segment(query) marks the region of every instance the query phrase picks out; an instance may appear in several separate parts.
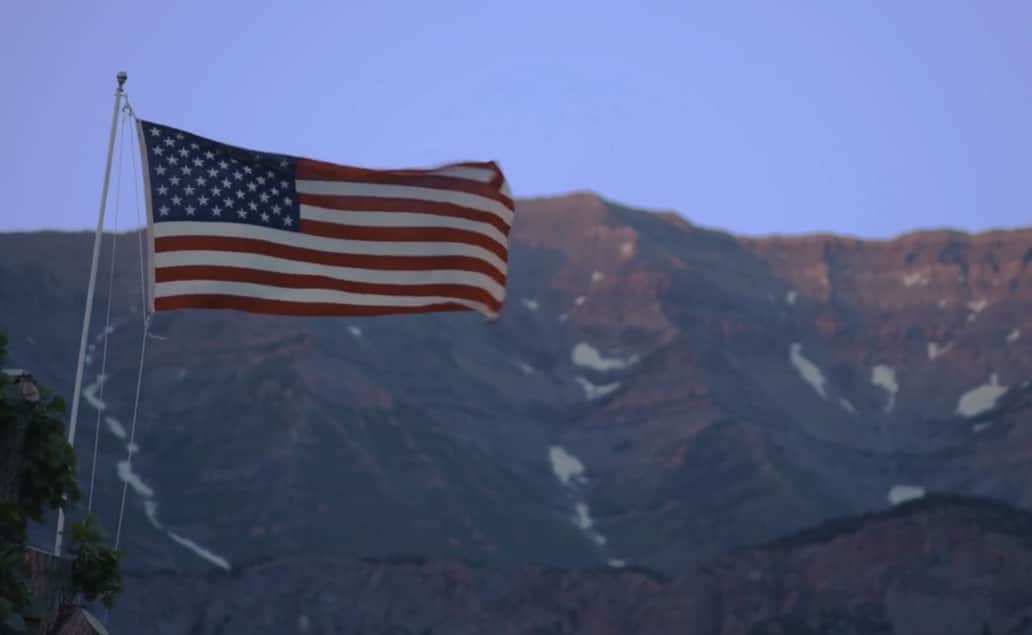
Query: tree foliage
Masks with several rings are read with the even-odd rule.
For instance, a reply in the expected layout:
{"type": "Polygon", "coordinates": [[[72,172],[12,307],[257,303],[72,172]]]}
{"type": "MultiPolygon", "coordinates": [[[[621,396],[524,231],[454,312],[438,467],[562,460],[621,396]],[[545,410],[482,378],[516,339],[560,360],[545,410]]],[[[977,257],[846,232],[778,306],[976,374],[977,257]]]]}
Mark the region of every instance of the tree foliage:
{"type": "MultiPolygon", "coordinates": [[[[75,453],[65,438],[64,419],[65,405],[62,398],[24,378],[15,378],[0,372],[0,438],[10,440],[21,438],[21,453],[16,458],[17,472],[6,476],[18,478],[18,489],[12,500],[0,503],[0,635],[38,633],[47,609],[31,596],[29,571],[25,556],[28,521],[42,522],[47,512],[63,508],[68,517],[76,515],[80,492],[76,479],[75,453]]],[[[121,589],[120,552],[105,544],[104,536],[95,517],[88,513],[66,525],[67,553],[73,560],[70,593],[89,602],[99,600],[110,607],[121,589]]],[[[0,330],[0,369],[6,361],[6,337],[0,330]]]]}

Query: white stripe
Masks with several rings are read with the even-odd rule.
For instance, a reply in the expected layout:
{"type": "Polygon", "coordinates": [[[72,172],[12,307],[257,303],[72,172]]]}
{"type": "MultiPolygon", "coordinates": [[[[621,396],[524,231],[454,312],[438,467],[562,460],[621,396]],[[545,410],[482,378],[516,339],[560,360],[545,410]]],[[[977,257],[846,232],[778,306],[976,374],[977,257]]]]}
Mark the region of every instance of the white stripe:
{"type": "Polygon", "coordinates": [[[431,172],[435,175],[446,176],[471,180],[482,183],[490,183],[496,176],[496,172],[490,169],[465,166],[456,166],[436,169],[431,172]]]}
{"type": "Polygon", "coordinates": [[[454,204],[495,214],[511,225],[513,216],[513,212],[501,203],[495,200],[474,194],[454,190],[358,182],[336,181],[298,180],[296,184],[296,191],[301,194],[382,198],[407,198],[454,204]]]}
{"type": "Polygon", "coordinates": [[[222,295],[301,303],[329,303],[347,305],[379,307],[418,307],[448,302],[458,303],[485,313],[492,312],[482,304],[464,299],[436,296],[427,297],[360,294],[332,290],[283,288],[249,283],[212,281],[160,282],[156,285],[156,298],[163,298],[198,294],[222,295]]]}
{"type": "Polygon", "coordinates": [[[261,240],[288,246],[315,250],[331,254],[345,254],[387,256],[463,256],[477,258],[491,265],[504,276],[507,272],[507,263],[489,250],[463,243],[439,242],[400,242],[360,241],[320,237],[240,223],[226,223],[181,221],[169,222],[154,223],[155,238],[183,236],[231,237],[261,240]]]}
{"type": "Polygon", "coordinates": [[[503,247],[507,247],[507,237],[494,226],[476,221],[467,219],[415,212],[389,211],[365,212],[361,211],[346,211],[307,205],[300,205],[300,212],[303,219],[346,225],[352,225],[374,227],[418,227],[422,228],[435,227],[466,230],[486,235],[503,247]]]}
{"type": "Polygon", "coordinates": [[[480,273],[458,270],[400,271],[389,271],[359,268],[341,267],[301,262],[258,254],[206,250],[194,251],[160,252],[155,255],[156,268],[183,266],[239,267],[253,270],[302,275],[321,275],[340,280],[379,284],[458,284],[481,288],[498,300],[504,299],[506,290],[493,279],[480,273]]]}

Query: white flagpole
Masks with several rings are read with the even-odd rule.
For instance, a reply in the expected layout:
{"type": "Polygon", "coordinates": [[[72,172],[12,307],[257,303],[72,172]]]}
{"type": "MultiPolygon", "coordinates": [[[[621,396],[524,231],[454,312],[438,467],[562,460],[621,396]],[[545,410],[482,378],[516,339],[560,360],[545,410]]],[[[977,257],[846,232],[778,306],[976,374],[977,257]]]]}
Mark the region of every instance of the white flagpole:
{"type": "MultiPolygon", "coordinates": [[[[106,162],[93,248],[92,259],[83,323],[67,438],[74,451],[75,435],[85,361],[97,274],[111,170],[113,150],[117,127],[117,121],[123,95],[124,84],[127,79],[127,72],[121,71],[116,75],[117,85],[108,143],[106,162]]],[[[60,556],[65,522],[64,508],[59,508],[59,512],[54,551],[54,555],[60,556]]]]}

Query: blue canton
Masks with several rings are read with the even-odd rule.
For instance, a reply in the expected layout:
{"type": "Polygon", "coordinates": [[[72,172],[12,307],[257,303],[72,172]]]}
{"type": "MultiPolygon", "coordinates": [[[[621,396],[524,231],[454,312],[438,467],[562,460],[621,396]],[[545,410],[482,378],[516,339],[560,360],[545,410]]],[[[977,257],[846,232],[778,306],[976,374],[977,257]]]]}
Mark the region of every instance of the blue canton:
{"type": "Polygon", "coordinates": [[[295,159],[289,156],[260,152],[223,144],[173,128],[141,120],[147,163],[153,219],[155,223],[182,221],[239,223],[291,231],[299,231],[300,213],[294,178],[295,159]]]}

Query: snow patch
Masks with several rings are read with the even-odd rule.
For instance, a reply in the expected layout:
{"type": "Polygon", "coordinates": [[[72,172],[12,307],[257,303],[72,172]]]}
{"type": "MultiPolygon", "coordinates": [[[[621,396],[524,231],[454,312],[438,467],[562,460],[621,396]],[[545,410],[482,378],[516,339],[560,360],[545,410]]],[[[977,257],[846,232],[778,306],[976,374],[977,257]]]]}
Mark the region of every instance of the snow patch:
{"type": "Polygon", "coordinates": [[[361,328],[357,326],[353,325],[349,325],[348,330],[351,335],[356,338],[360,338],[363,336],[363,332],[361,328]]]}
{"type": "Polygon", "coordinates": [[[533,299],[527,298],[523,298],[522,303],[528,310],[533,311],[538,311],[540,307],[539,301],[533,299]]]}
{"type": "Polygon", "coordinates": [[[925,488],[919,486],[909,485],[896,485],[889,490],[887,497],[890,504],[894,505],[898,505],[904,502],[924,497],[926,492],[925,488]]]}
{"type": "Polygon", "coordinates": [[[790,305],[794,305],[797,299],[798,295],[796,291],[792,290],[787,292],[785,298],[786,303],[790,305]]]}
{"type": "Polygon", "coordinates": [[[99,375],[95,382],[82,389],[82,396],[86,399],[90,406],[99,411],[104,411],[107,407],[105,403],[95,395],[97,391],[104,380],[103,375],[99,375]]]}
{"type": "Polygon", "coordinates": [[[187,375],[188,373],[187,369],[183,368],[178,371],[176,376],[176,380],[179,381],[183,380],[187,375]]]}
{"type": "Polygon", "coordinates": [[[617,568],[623,568],[627,566],[627,562],[622,559],[612,558],[608,559],[607,563],[610,567],[617,568]]]}
{"type": "Polygon", "coordinates": [[[166,533],[171,539],[194,553],[203,559],[226,571],[232,570],[227,560],[209,550],[202,547],[193,541],[170,531],[166,533]]]}
{"type": "Polygon", "coordinates": [[[578,376],[575,379],[581,386],[585,393],[586,398],[590,400],[597,399],[612,393],[620,387],[620,382],[615,382],[604,385],[596,385],[584,378],[578,376]]]}
{"type": "Polygon", "coordinates": [[[885,407],[885,412],[890,413],[894,406],[896,393],[899,389],[894,369],[884,365],[879,365],[872,368],[871,383],[874,385],[882,388],[889,393],[889,397],[885,407]]]}
{"type": "Polygon", "coordinates": [[[938,303],[939,308],[944,308],[946,307],[948,303],[946,299],[941,299],[938,303]]]}
{"type": "Polygon", "coordinates": [[[905,287],[926,286],[929,284],[929,277],[924,273],[911,273],[902,275],[902,281],[905,287]]]}
{"type": "Polygon", "coordinates": [[[586,531],[590,531],[594,525],[593,519],[591,518],[588,504],[580,502],[575,505],[575,522],[579,528],[586,531]]]}
{"type": "Polygon", "coordinates": [[[159,530],[164,530],[163,526],[157,518],[157,510],[158,506],[156,501],[151,500],[144,500],[144,509],[145,515],[152,526],[159,530]]]}
{"type": "Polygon", "coordinates": [[[935,342],[929,342],[927,348],[927,352],[929,360],[933,360],[947,353],[953,347],[953,342],[949,342],[942,346],[935,342]]]}
{"type": "Polygon", "coordinates": [[[855,414],[856,411],[853,405],[846,399],[842,398],[840,401],[840,405],[848,412],[855,414]]]}
{"type": "Polygon", "coordinates": [[[630,241],[621,244],[620,250],[621,254],[624,258],[628,258],[633,256],[635,252],[635,244],[630,241]]]}
{"type": "Polygon", "coordinates": [[[569,316],[569,311],[558,316],[558,321],[560,322],[566,322],[569,316]]]}
{"type": "Polygon", "coordinates": [[[524,374],[531,375],[535,374],[535,369],[525,362],[519,361],[515,364],[524,374]]]}
{"type": "Polygon", "coordinates": [[[823,398],[827,399],[824,387],[826,381],[820,369],[802,354],[802,345],[798,343],[792,343],[790,350],[790,361],[802,378],[813,387],[816,392],[823,398]]]}
{"type": "Polygon", "coordinates": [[[585,342],[580,342],[573,349],[571,355],[572,360],[575,365],[588,368],[599,371],[604,371],[624,369],[634,362],[636,358],[624,359],[603,357],[599,351],[585,342]]]}
{"type": "Polygon", "coordinates": [[[133,471],[128,461],[120,461],[117,465],[117,469],[119,477],[122,481],[126,483],[138,494],[149,499],[154,496],[154,491],[142,481],[138,475],[133,471]]]}
{"type": "Polygon", "coordinates": [[[593,271],[591,279],[593,283],[601,281],[604,277],[602,273],[598,271],[593,271]]]}
{"type": "Polygon", "coordinates": [[[1012,343],[1018,340],[1020,336],[1020,330],[1014,329],[1006,336],[1005,341],[1008,343],[1012,343]]]}
{"type": "Polygon", "coordinates": [[[581,485],[586,484],[587,480],[585,476],[585,466],[578,458],[570,454],[562,446],[551,446],[549,449],[549,458],[553,472],[558,479],[566,486],[581,485]]]}
{"type": "Polygon", "coordinates": [[[1008,386],[999,386],[997,373],[992,373],[989,382],[973,389],[962,395],[958,401],[956,412],[966,417],[972,417],[992,409],[995,405],[998,398],[1008,390],[1008,386]]]}
{"type": "Polygon", "coordinates": [[[576,306],[581,306],[586,302],[587,298],[586,296],[579,296],[575,299],[574,304],[576,306]]]}
{"type": "Polygon", "coordinates": [[[981,422],[973,425],[972,431],[977,434],[983,432],[987,430],[992,426],[992,422],[981,422]]]}
{"type": "Polygon", "coordinates": [[[110,432],[119,439],[124,440],[127,438],[127,433],[124,427],[118,420],[110,416],[105,416],[105,422],[110,432]]]}
{"type": "Polygon", "coordinates": [[[972,312],[968,317],[968,322],[973,322],[976,318],[986,307],[989,303],[984,299],[970,302],[967,305],[972,312]]]}

